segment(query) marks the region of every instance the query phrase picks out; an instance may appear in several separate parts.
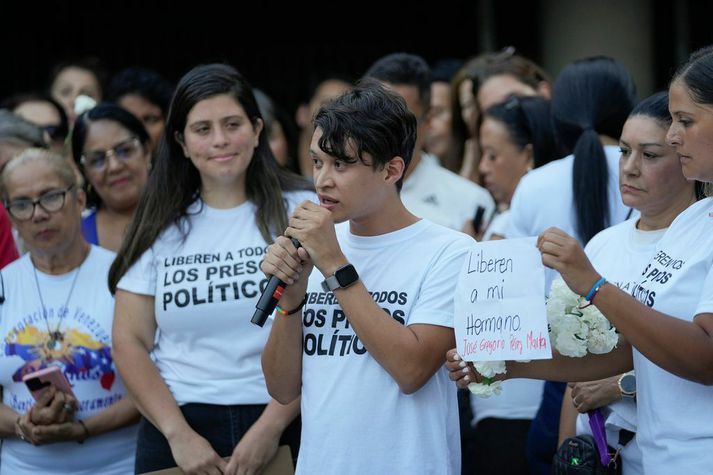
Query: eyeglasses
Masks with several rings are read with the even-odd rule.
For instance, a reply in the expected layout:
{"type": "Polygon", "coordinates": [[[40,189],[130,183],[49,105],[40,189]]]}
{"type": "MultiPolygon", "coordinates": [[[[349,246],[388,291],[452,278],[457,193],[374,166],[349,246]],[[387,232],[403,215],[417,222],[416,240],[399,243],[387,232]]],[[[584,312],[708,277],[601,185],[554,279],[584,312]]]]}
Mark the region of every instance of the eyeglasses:
{"type": "Polygon", "coordinates": [[[6,202],[5,207],[9,214],[16,219],[20,221],[26,221],[32,218],[34,214],[36,206],[39,205],[46,213],[54,213],[59,211],[64,207],[66,194],[76,185],[70,185],[67,189],[55,190],[44,193],[37,200],[25,199],[18,199],[11,202],[6,202]]]}
{"type": "Polygon", "coordinates": [[[104,151],[99,150],[95,151],[86,152],[81,156],[80,163],[93,171],[98,172],[103,171],[107,165],[110,156],[114,157],[121,162],[125,162],[137,156],[142,144],[137,137],[133,137],[115,145],[114,147],[104,151]]]}

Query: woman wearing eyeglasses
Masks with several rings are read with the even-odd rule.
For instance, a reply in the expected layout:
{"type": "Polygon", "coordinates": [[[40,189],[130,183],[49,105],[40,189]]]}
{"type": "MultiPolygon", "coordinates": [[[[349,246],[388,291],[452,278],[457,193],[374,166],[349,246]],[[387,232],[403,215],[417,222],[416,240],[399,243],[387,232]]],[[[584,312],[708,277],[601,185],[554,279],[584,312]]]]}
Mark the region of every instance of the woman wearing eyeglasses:
{"type": "Polygon", "coordinates": [[[100,104],[78,117],[72,133],[72,156],[85,178],[87,185],[87,202],[92,211],[83,221],[82,230],[88,242],[115,251],[119,249],[125,231],[136,209],[139,197],[147,182],[150,157],[149,137],[141,122],[129,112],[113,104],[100,104]]]}
{"type": "Polygon", "coordinates": [[[85,204],[85,194],[77,185],[77,176],[69,163],[62,157],[41,149],[28,149],[8,163],[1,175],[4,205],[29,252],[2,270],[0,309],[0,383],[3,398],[0,407],[0,436],[2,440],[0,474],[128,474],[133,470],[138,411],[126,396],[126,389],[114,366],[111,349],[111,331],[114,302],[105,281],[115,254],[85,242],[81,232],[81,213],[85,204]],[[51,385],[34,397],[23,381],[24,374],[57,365],[72,387],[72,396],[51,385]]]}

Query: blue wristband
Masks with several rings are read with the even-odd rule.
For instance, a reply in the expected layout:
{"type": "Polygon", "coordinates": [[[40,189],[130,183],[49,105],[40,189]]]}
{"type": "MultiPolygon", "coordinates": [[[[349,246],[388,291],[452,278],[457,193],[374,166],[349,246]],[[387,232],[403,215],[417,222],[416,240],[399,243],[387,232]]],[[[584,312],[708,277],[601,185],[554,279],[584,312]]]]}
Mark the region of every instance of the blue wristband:
{"type": "Polygon", "coordinates": [[[601,277],[591,288],[585,297],[586,302],[587,300],[589,303],[599,289],[606,281],[605,277],[601,277]]]}

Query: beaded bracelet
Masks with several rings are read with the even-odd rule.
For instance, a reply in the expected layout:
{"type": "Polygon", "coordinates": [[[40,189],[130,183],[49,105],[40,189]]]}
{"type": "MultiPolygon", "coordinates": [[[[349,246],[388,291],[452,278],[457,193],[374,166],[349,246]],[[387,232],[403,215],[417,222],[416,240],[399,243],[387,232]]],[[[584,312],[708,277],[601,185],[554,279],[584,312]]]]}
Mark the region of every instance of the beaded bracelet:
{"type": "Polygon", "coordinates": [[[277,314],[284,316],[289,316],[294,314],[298,312],[302,309],[305,304],[307,300],[307,296],[305,294],[305,296],[301,303],[294,309],[289,311],[285,310],[277,304],[276,309],[277,314]]]}

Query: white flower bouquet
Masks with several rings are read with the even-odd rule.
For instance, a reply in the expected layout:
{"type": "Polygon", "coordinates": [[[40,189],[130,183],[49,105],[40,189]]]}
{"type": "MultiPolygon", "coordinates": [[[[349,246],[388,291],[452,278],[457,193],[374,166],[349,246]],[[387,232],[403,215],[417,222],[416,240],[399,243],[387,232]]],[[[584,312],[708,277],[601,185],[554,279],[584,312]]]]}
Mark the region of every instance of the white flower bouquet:
{"type": "Polygon", "coordinates": [[[546,307],[552,345],[560,354],[571,357],[584,357],[588,352],[596,354],[602,354],[610,352],[616,345],[618,341],[618,336],[615,329],[599,310],[580,296],[571,291],[562,279],[558,279],[553,282],[547,302],[546,307]]]}

